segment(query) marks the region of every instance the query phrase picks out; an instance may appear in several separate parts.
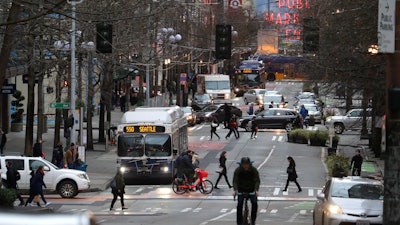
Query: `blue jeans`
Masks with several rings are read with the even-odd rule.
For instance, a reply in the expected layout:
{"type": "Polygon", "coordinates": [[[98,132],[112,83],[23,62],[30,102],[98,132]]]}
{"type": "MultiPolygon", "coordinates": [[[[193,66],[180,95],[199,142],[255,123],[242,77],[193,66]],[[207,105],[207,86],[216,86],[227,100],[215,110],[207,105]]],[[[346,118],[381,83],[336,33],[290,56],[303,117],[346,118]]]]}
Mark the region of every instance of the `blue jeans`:
{"type": "MultiPolygon", "coordinates": [[[[243,221],[243,210],[244,200],[246,196],[243,193],[242,195],[238,195],[237,214],[237,223],[238,225],[242,225],[243,221]]],[[[258,207],[257,196],[253,194],[251,195],[247,194],[247,197],[250,199],[251,203],[251,222],[254,223],[255,223],[257,214],[258,207]]]]}

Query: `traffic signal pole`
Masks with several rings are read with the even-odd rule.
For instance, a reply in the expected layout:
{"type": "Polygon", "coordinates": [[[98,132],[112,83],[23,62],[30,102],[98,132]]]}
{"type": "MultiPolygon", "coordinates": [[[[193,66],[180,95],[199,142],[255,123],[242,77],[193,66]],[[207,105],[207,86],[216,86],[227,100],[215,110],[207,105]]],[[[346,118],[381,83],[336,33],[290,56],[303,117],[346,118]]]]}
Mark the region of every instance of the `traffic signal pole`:
{"type": "Polygon", "coordinates": [[[383,223],[385,225],[400,224],[400,147],[400,99],[398,98],[399,94],[392,91],[396,88],[400,88],[400,54],[399,50],[400,42],[400,37],[398,32],[400,31],[400,0],[396,0],[395,19],[395,29],[396,33],[395,38],[395,53],[387,55],[386,93],[387,136],[387,149],[385,155],[384,186],[385,185],[383,223]]]}

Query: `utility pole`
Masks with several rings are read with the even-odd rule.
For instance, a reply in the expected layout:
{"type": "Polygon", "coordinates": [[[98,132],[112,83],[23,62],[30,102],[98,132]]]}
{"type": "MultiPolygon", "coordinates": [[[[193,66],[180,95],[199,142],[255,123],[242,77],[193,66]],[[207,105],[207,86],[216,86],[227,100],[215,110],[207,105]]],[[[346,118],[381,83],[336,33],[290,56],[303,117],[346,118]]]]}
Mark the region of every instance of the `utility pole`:
{"type": "Polygon", "coordinates": [[[399,50],[400,42],[400,37],[397,32],[400,31],[400,0],[396,0],[395,17],[395,31],[397,31],[395,37],[395,52],[392,54],[387,54],[387,64],[386,87],[386,103],[387,127],[387,149],[385,155],[384,186],[385,184],[384,203],[383,224],[387,225],[400,224],[400,178],[400,108],[399,99],[394,98],[400,96],[400,92],[395,90],[400,90],[400,48],[399,50]]]}

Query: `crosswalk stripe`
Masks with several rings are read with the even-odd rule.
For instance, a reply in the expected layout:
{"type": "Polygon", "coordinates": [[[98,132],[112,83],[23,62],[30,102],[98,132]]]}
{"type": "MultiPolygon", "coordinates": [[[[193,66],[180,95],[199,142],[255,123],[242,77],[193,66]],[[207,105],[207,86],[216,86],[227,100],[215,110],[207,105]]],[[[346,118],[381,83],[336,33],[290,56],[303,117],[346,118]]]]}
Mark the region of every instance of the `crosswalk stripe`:
{"type": "Polygon", "coordinates": [[[273,136],[272,139],[272,141],[275,141],[277,137],[275,136],[273,136]]]}
{"type": "Polygon", "coordinates": [[[193,209],[191,208],[186,208],[180,211],[183,213],[185,213],[190,211],[191,210],[193,209]]]}
{"type": "Polygon", "coordinates": [[[197,208],[192,211],[196,213],[201,211],[203,209],[201,208],[197,208]]]}
{"type": "Polygon", "coordinates": [[[268,211],[266,209],[262,209],[261,208],[260,213],[266,213],[268,211]]]}
{"type": "Polygon", "coordinates": [[[275,188],[273,194],[275,196],[279,195],[280,189],[281,188],[275,188]]]}
{"type": "Polygon", "coordinates": [[[307,212],[307,210],[300,210],[300,214],[303,215],[305,215],[307,212]]]}
{"type": "Polygon", "coordinates": [[[203,136],[199,138],[201,139],[199,140],[204,140],[205,136],[203,136]]]}
{"type": "Polygon", "coordinates": [[[281,142],[283,141],[283,136],[279,136],[278,141],[281,142]]]}
{"type": "Polygon", "coordinates": [[[286,196],[289,194],[288,190],[284,192],[281,193],[286,196]]]}
{"type": "Polygon", "coordinates": [[[279,211],[276,209],[274,209],[270,211],[271,214],[275,214],[279,211]]]}
{"type": "Polygon", "coordinates": [[[314,196],[314,190],[313,189],[309,189],[308,192],[308,196],[314,196]]]}
{"type": "Polygon", "coordinates": [[[317,194],[320,194],[322,191],[322,189],[318,189],[317,192],[317,194]]]}

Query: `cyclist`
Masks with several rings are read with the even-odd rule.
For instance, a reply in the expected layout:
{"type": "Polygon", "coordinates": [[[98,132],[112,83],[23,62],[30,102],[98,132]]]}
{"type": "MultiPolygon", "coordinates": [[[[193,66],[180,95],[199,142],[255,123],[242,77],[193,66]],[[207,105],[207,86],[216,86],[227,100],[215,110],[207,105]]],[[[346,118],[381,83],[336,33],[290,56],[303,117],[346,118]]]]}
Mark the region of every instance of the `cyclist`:
{"type": "Polygon", "coordinates": [[[238,194],[237,215],[237,224],[242,225],[243,221],[243,207],[245,195],[238,195],[239,193],[243,193],[248,194],[247,196],[250,200],[252,205],[251,214],[251,225],[255,225],[256,218],[257,214],[258,206],[257,200],[260,183],[260,178],[258,170],[254,167],[252,165],[250,158],[247,157],[243,157],[240,162],[240,166],[235,170],[233,179],[234,197],[238,194]]]}

